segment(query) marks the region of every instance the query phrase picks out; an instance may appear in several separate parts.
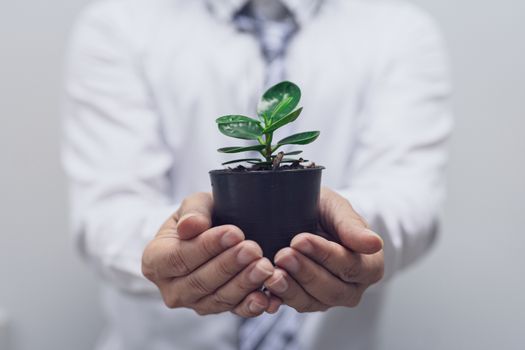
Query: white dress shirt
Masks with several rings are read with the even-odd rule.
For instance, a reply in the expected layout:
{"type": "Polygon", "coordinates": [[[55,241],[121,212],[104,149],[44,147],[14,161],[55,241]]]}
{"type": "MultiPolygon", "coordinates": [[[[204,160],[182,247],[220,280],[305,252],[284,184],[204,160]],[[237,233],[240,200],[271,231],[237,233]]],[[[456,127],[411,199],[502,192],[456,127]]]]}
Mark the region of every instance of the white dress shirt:
{"type": "MultiPolygon", "coordinates": [[[[70,46],[66,84],[63,161],[70,180],[73,230],[80,251],[104,278],[103,300],[109,324],[99,348],[108,350],[235,349],[237,317],[228,313],[200,318],[191,310],[169,310],[163,305],[155,286],[140,275],[142,250],[185,196],[197,191],[210,191],[208,172],[233,157],[215,152],[220,147],[244,144],[219,133],[214,121],[217,116],[234,113],[254,115],[257,101],[264,89],[265,64],[254,36],[238,32],[230,21],[238,1],[128,0],[104,0],[91,5],[79,19],[70,46]]],[[[300,29],[287,48],[286,65],[287,78],[301,86],[303,113],[293,126],[294,131],[321,130],[321,135],[315,143],[302,147],[305,157],[326,167],[322,182],[347,198],[356,209],[385,240],[386,280],[425,253],[435,237],[440,206],[444,196],[444,169],[447,158],[445,144],[452,127],[449,105],[450,85],[441,35],[432,20],[419,10],[403,2],[374,0],[326,0],[315,14],[307,9],[318,7],[320,1],[285,1],[299,21],[300,29]]],[[[367,292],[360,306],[354,309],[335,308],[326,312],[307,315],[301,335],[304,349],[328,348],[371,349],[384,289],[384,283],[367,292]]]]}

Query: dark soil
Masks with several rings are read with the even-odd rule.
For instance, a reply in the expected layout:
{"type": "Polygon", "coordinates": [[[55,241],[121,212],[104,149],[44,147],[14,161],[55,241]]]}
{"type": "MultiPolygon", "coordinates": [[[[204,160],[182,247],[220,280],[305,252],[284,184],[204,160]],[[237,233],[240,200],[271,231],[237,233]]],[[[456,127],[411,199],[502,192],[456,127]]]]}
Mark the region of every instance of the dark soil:
{"type": "Polygon", "coordinates": [[[239,172],[267,171],[269,170],[280,171],[287,170],[298,169],[317,168],[316,164],[313,162],[307,165],[302,165],[299,161],[289,164],[285,164],[281,165],[273,170],[271,165],[267,164],[259,165],[261,164],[255,164],[250,167],[246,167],[242,165],[238,165],[238,166],[234,168],[228,167],[228,170],[239,172]]]}

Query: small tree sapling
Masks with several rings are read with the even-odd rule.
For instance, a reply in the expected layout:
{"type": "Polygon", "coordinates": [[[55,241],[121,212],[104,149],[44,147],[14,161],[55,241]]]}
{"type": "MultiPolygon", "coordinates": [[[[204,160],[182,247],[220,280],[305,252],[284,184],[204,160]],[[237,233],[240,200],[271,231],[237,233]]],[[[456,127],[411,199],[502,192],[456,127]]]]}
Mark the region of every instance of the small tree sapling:
{"type": "Polygon", "coordinates": [[[228,115],[220,117],[216,120],[220,132],[229,137],[256,141],[255,145],[219,148],[217,152],[226,153],[236,153],[252,151],[258,151],[263,158],[246,158],[236,159],[222,163],[224,165],[245,162],[252,164],[258,169],[277,169],[281,163],[299,163],[308,161],[301,158],[297,159],[286,157],[301,154],[302,150],[274,153],[281,147],[285,145],[306,145],[316,140],[321,132],[317,131],[308,131],[294,134],[284,138],[273,145],[273,135],[276,130],[296,120],[302,112],[302,107],[297,108],[301,97],[301,89],[295,84],[288,81],[283,81],[269,88],[263,95],[257,107],[257,119],[241,115],[228,115]]]}

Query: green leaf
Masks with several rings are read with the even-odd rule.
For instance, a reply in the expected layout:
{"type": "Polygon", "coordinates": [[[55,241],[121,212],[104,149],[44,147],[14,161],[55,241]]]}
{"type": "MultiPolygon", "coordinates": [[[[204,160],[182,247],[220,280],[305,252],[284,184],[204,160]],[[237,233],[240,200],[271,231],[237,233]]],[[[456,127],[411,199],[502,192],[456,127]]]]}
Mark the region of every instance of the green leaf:
{"type": "Polygon", "coordinates": [[[272,122],[268,127],[264,129],[264,133],[267,133],[272,132],[283,126],[296,120],[302,111],[302,107],[288,114],[283,117],[272,122]]]}
{"type": "Polygon", "coordinates": [[[257,114],[271,125],[274,121],[279,120],[293,111],[298,105],[301,95],[300,87],[288,81],[284,81],[277,84],[267,90],[263,95],[257,107],[257,114]]]}
{"type": "Polygon", "coordinates": [[[285,163],[302,162],[307,162],[309,161],[305,159],[301,160],[299,159],[283,158],[283,161],[282,159],[281,163],[285,163]]]}
{"type": "Polygon", "coordinates": [[[217,151],[223,153],[236,153],[248,151],[260,151],[264,149],[266,145],[252,145],[254,146],[241,147],[243,146],[230,147],[226,147],[218,149],[217,151]]]}
{"type": "Polygon", "coordinates": [[[249,161],[247,162],[251,164],[264,165],[271,165],[272,163],[273,162],[265,161],[249,161]]]}
{"type": "Polygon", "coordinates": [[[220,124],[227,123],[244,122],[249,123],[251,122],[259,124],[259,121],[249,117],[241,115],[226,115],[220,117],[216,119],[216,123],[220,124]]]}
{"type": "Polygon", "coordinates": [[[302,150],[295,150],[297,151],[285,152],[284,154],[285,156],[292,155],[297,155],[303,152],[302,150]]]}
{"type": "Polygon", "coordinates": [[[229,161],[222,163],[222,165],[226,165],[235,163],[244,162],[249,162],[249,163],[257,161],[258,162],[262,161],[260,160],[262,159],[254,158],[247,158],[243,159],[238,159],[229,161]]]}
{"type": "Polygon", "coordinates": [[[258,121],[248,117],[240,115],[229,115],[218,118],[216,121],[219,129],[224,135],[236,138],[242,139],[255,140],[263,134],[263,129],[258,121]]]}
{"type": "Polygon", "coordinates": [[[300,145],[308,144],[316,140],[318,137],[320,133],[319,131],[307,131],[309,132],[304,132],[292,135],[285,138],[281,140],[277,143],[278,146],[282,145],[291,144],[302,144],[300,145]]]}

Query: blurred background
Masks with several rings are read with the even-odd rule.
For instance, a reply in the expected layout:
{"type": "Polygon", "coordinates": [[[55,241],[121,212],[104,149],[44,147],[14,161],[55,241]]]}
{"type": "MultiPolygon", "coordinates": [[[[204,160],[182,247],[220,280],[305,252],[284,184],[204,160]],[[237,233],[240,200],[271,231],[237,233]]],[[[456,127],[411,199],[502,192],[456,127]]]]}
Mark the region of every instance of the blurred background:
{"type": "MultiPolygon", "coordinates": [[[[418,264],[400,275],[394,281],[382,322],[381,349],[517,349],[525,347],[525,204],[525,5],[524,0],[412,0],[432,14],[440,23],[448,40],[454,70],[456,127],[451,146],[452,156],[449,168],[449,196],[444,214],[442,235],[432,252],[418,264]]],[[[68,235],[65,181],[59,162],[61,72],[66,39],[75,17],[88,0],[65,0],[43,1],[16,0],[0,2],[0,350],[87,350],[92,348],[103,321],[97,298],[96,277],[76,256],[68,235]]]]}

